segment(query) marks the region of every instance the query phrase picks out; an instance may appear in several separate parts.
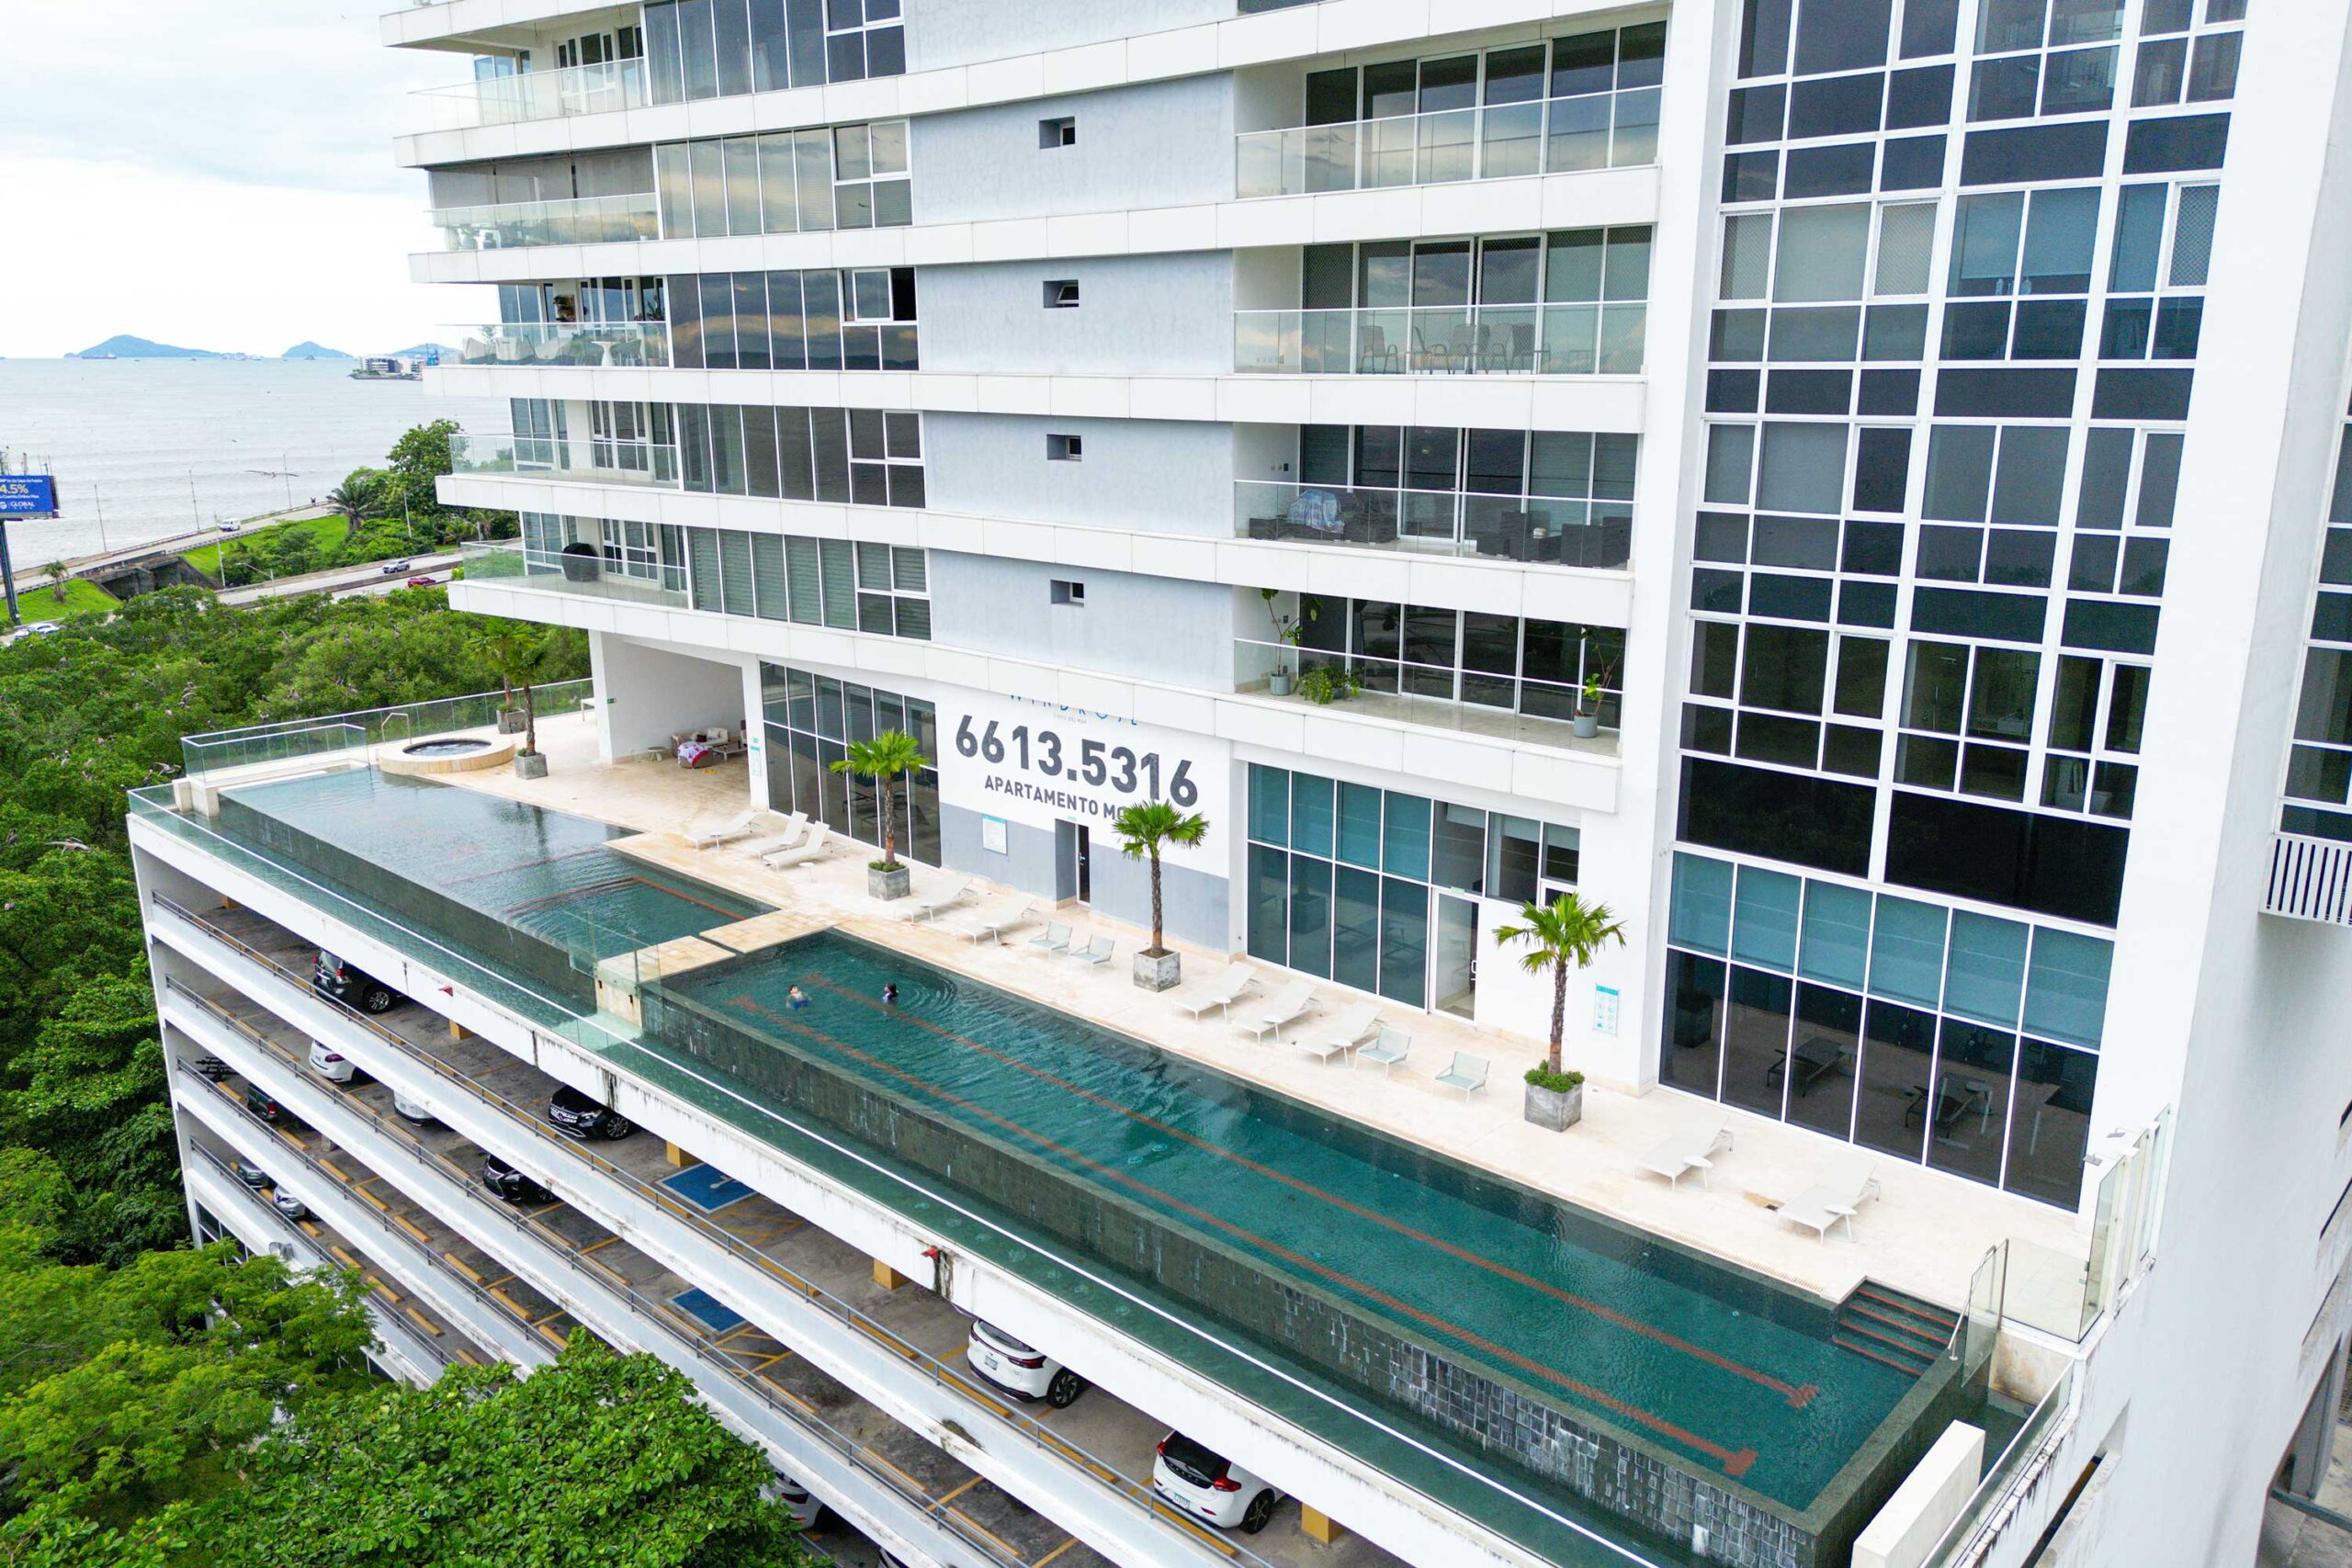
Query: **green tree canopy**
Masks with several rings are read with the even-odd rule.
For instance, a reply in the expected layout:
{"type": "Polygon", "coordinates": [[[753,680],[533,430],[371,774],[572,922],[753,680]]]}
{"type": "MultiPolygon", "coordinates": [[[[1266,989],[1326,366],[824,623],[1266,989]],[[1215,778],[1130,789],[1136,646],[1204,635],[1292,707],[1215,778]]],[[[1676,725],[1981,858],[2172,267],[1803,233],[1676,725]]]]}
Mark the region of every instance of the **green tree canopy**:
{"type": "Polygon", "coordinates": [[[1151,899],[1151,943],[1145,955],[1158,958],[1165,953],[1162,922],[1161,854],[1166,845],[1193,846],[1202,843],[1210,824],[1200,814],[1186,814],[1166,802],[1154,800],[1125,807],[1118,813],[1113,823],[1125,856],[1148,859],[1151,899]]]}
{"type": "Polygon", "coordinates": [[[1549,907],[1530,901],[1521,908],[1522,924],[1497,928],[1493,939],[1499,947],[1525,943],[1529,949],[1519,956],[1521,968],[1538,976],[1548,971],[1554,976],[1554,1003],[1551,1014],[1547,1071],[1555,1076],[1561,1073],[1567,979],[1570,972],[1589,966],[1610,942],[1624,944],[1623,926],[1605,905],[1586,902],[1574,893],[1562,893],[1549,907]]]}
{"type": "Polygon", "coordinates": [[[883,793],[883,867],[896,870],[895,825],[898,818],[895,786],[901,778],[930,765],[914,737],[897,730],[884,730],[867,740],[848,742],[845,755],[831,764],[832,772],[851,773],[874,781],[883,793]]]}

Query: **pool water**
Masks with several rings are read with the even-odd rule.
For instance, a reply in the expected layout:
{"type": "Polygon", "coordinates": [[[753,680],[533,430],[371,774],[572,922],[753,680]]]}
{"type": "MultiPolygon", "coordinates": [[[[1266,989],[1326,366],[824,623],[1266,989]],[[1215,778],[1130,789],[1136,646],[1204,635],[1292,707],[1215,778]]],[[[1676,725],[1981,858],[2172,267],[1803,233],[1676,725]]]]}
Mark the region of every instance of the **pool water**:
{"type": "Polygon", "coordinates": [[[300,856],[315,867],[399,906],[400,889],[365,873],[386,872],[565,950],[598,960],[766,913],[771,907],[661,869],[608,847],[623,831],[594,820],[426,779],[366,769],[314,774],[228,791],[220,830],[300,856]]]}
{"type": "Polygon", "coordinates": [[[723,969],[681,976],[665,988],[757,1036],[786,1043],[882,1090],[1005,1142],[1284,1276],[1331,1294],[1408,1337],[1487,1370],[1795,1510],[1808,1507],[1913,1387],[1912,1378],[1831,1344],[1826,1310],[1660,1242],[1352,1127],[1096,1027],[839,933],[825,932],[723,969]],[[786,1006],[795,983],[814,999],[801,1010],[786,1006]],[[877,1000],[886,981],[900,987],[895,1009],[877,1000]]]}
{"type": "Polygon", "coordinates": [[[409,757],[432,758],[477,754],[488,749],[492,743],[481,739],[448,739],[416,741],[401,747],[401,754],[409,757]]]}

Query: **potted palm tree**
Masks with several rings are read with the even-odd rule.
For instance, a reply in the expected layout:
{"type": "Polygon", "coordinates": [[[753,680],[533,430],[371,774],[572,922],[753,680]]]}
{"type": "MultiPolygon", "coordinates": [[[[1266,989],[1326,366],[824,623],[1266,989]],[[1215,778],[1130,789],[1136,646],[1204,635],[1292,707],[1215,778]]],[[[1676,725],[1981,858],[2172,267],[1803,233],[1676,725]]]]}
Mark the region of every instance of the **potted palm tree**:
{"type": "Polygon", "coordinates": [[[507,623],[483,643],[483,654],[501,679],[505,705],[500,716],[499,731],[503,734],[521,733],[526,739],[513,760],[516,776],[534,779],[547,777],[548,759],[537,750],[533,685],[542,673],[549,647],[546,634],[530,630],[516,623],[507,623]]]}
{"type": "Polygon", "coordinates": [[[1163,936],[1162,849],[1169,845],[1189,847],[1200,845],[1210,825],[1204,816],[1184,813],[1166,802],[1150,801],[1124,808],[1114,820],[1114,828],[1126,858],[1148,860],[1151,900],[1151,943],[1135,957],[1133,972],[1136,986],[1160,992],[1177,986],[1181,979],[1181,954],[1166,948],[1163,936]]]}
{"type": "Polygon", "coordinates": [[[898,781],[930,765],[914,737],[897,730],[884,730],[868,740],[849,742],[844,757],[831,763],[833,772],[855,774],[875,782],[881,797],[883,825],[881,859],[869,863],[869,896],[885,900],[903,898],[911,893],[911,870],[895,858],[898,781]]]}
{"type": "Polygon", "coordinates": [[[1500,927],[1493,933],[1498,947],[1522,942],[1529,945],[1519,960],[1526,972],[1540,976],[1548,970],[1555,979],[1547,1061],[1527,1070],[1523,1115],[1527,1121],[1560,1132],[1580,1120],[1584,1076],[1563,1067],[1563,1041],[1569,972],[1588,967],[1609,942],[1623,944],[1623,926],[1604,905],[1586,903],[1575,894],[1562,894],[1548,907],[1532,901],[1522,906],[1521,924],[1500,927]]]}

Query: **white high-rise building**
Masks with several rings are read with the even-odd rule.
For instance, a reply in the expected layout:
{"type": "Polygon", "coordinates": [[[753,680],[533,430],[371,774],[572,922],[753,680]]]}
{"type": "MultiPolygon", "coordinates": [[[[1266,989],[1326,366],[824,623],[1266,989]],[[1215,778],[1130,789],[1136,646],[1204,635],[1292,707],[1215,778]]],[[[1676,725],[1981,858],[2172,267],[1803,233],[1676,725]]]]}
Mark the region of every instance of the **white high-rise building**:
{"type": "Polygon", "coordinates": [[[572,1326],[667,1357],[828,1511],[910,1563],[2193,1565],[2249,1563],[2272,1489],[2308,1498],[2326,1468],[2352,1311],[2352,18],[2340,0],[1693,0],[1668,6],[1373,1],[443,0],[386,16],[386,42],[470,58],[470,82],[419,97],[399,162],[425,171],[445,248],[413,259],[421,281],[496,285],[501,321],[463,328],[438,389],[511,400],[512,429],[456,437],[447,502],[521,513],[521,539],[469,548],[457,607],[588,633],[593,682],[537,694],[537,761],[482,699],[191,739],[187,777],[132,812],[197,1226],[375,1278],[388,1371],[424,1378],[452,1356],[543,1361],[572,1326]],[[1524,905],[1572,893],[1623,926],[1559,990],[1508,936],[1524,905]],[[1163,860],[1158,908],[1185,988],[1147,987],[1154,881],[1112,824],[1153,799],[1207,819],[1163,860]],[[1584,1084],[1556,1132],[1521,1079],[1555,1028],[1584,1084]],[[886,788],[833,766],[893,729],[928,761],[886,788]],[[868,893],[886,822],[913,896],[868,893]]]}

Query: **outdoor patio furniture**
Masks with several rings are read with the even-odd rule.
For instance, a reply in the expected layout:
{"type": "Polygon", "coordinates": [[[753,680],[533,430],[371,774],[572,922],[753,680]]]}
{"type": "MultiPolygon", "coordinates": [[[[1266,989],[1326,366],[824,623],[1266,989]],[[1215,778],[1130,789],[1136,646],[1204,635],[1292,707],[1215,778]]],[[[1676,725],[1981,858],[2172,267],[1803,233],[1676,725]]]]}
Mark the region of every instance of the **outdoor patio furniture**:
{"type": "Polygon", "coordinates": [[[907,919],[932,920],[944,911],[957,905],[978,886],[978,879],[967,877],[960,880],[951,888],[915,896],[913,909],[909,912],[907,919]]]}
{"type": "Polygon", "coordinates": [[[1030,944],[1054,953],[1068,953],[1072,936],[1072,928],[1066,923],[1049,922],[1043,932],[1030,939],[1030,944]]]}
{"type": "Polygon", "coordinates": [[[751,847],[749,852],[763,859],[770,854],[797,846],[809,830],[809,819],[805,813],[795,810],[784,818],[784,831],[778,836],[751,847]]]}
{"type": "Polygon", "coordinates": [[[831,829],[828,824],[819,821],[813,825],[809,837],[803,842],[787,849],[773,852],[761,857],[763,864],[774,870],[782,871],[804,864],[822,856],[829,847],[831,829]]]}
{"type": "Polygon", "coordinates": [[[1316,1056],[1325,1066],[1333,1055],[1344,1056],[1378,1026],[1378,1004],[1370,1002],[1353,1005],[1340,1015],[1328,1028],[1311,1036],[1303,1036],[1294,1042],[1301,1051],[1316,1056]]]}
{"type": "Polygon", "coordinates": [[[1776,1213],[1779,1218],[1789,1223],[1815,1228],[1817,1240],[1826,1240],[1826,1231],[1842,1223],[1852,1236],[1851,1220],[1862,1201],[1878,1194],[1881,1187],[1873,1174],[1874,1165],[1866,1157],[1846,1156],[1825,1165],[1811,1185],[1780,1205],[1776,1213]]]}
{"type": "Polygon", "coordinates": [[[1733,1136],[1720,1115],[1695,1121],[1650,1149],[1637,1162],[1640,1168],[1667,1178],[1677,1189],[1682,1177],[1695,1172],[1707,1188],[1713,1155],[1733,1145],[1733,1136]]]}
{"type": "Polygon", "coordinates": [[[975,942],[985,938],[1001,945],[1004,931],[1028,918],[1032,900],[1028,895],[1011,893],[975,908],[963,921],[942,925],[975,942]]]}
{"type": "Polygon", "coordinates": [[[721,844],[750,836],[760,812],[757,807],[747,807],[714,828],[690,832],[687,836],[689,845],[697,850],[707,850],[721,844]]]}
{"type": "Polygon", "coordinates": [[[1792,1061],[1796,1074],[1791,1087],[1792,1097],[1804,1098],[1818,1081],[1838,1072],[1846,1063],[1848,1047],[1826,1036],[1814,1033],[1797,1044],[1788,1058],[1774,1062],[1766,1072],[1766,1087],[1777,1089],[1792,1061]]]}
{"type": "Polygon", "coordinates": [[[1209,980],[1171,998],[1177,1005],[1185,1009],[1196,1021],[1208,1009],[1227,1010],[1242,992],[1258,982],[1259,976],[1248,964],[1236,963],[1228,965],[1209,980]]]}
{"type": "Polygon", "coordinates": [[[1392,1077],[1394,1066],[1404,1062],[1409,1054],[1411,1036],[1392,1025],[1381,1024],[1371,1043],[1359,1046],[1353,1055],[1354,1064],[1374,1063],[1383,1066],[1385,1077],[1392,1077]]]}
{"type": "Polygon", "coordinates": [[[1314,1005],[1315,995],[1312,984],[1294,981],[1271,997],[1261,1012],[1237,1025],[1237,1029],[1249,1030],[1261,1043],[1270,1032],[1279,1040],[1281,1028],[1295,1021],[1314,1005]]]}
{"type": "Polygon", "coordinates": [[[1465,1098],[1486,1087],[1491,1066],[1485,1057],[1457,1050],[1446,1069],[1436,1076],[1433,1081],[1439,1085],[1461,1090],[1465,1098]]]}
{"type": "Polygon", "coordinates": [[[1114,941],[1110,937],[1098,934],[1091,937],[1081,946],[1073,942],[1067,954],[1074,960],[1099,966],[1107,964],[1114,953],[1114,941]]]}

